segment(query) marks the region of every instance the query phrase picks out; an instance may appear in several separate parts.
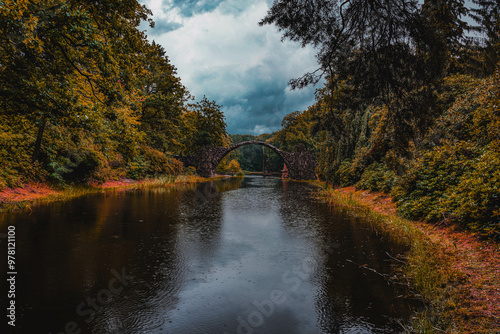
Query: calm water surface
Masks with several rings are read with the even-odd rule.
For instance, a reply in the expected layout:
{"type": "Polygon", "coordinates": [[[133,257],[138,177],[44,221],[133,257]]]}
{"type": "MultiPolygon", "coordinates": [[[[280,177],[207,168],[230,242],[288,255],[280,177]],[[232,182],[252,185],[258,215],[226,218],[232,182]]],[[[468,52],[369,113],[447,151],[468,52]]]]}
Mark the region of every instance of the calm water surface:
{"type": "MultiPolygon", "coordinates": [[[[411,308],[379,274],[359,266],[364,265],[382,273],[391,273],[391,262],[386,252],[396,252],[357,217],[345,210],[331,208],[311,197],[312,188],[309,184],[255,176],[175,189],[159,188],[92,195],[65,202],[36,207],[32,212],[0,215],[1,233],[6,234],[8,224],[16,227],[17,246],[16,263],[16,326],[14,331],[3,320],[0,333],[170,333],[175,334],[302,333],[395,333],[401,330],[398,321],[407,319],[411,308]]],[[[8,289],[5,278],[0,284],[3,297],[8,289]]],[[[6,240],[2,237],[0,254],[6,254],[6,240]]],[[[0,271],[7,273],[6,261],[1,260],[0,271]]],[[[6,308],[6,299],[2,297],[2,309],[6,308]]]]}

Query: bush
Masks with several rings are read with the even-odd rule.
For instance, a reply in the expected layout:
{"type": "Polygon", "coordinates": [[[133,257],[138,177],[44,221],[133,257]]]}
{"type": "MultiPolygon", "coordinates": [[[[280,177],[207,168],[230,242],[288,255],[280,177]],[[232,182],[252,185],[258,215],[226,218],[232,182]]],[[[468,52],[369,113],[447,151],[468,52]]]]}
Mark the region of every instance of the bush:
{"type": "Polygon", "coordinates": [[[399,212],[406,217],[413,219],[423,219],[430,222],[443,221],[453,221],[468,229],[480,232],[489,237],[500,238],[500,140],[500,116],[498,109],[500,82],[490,78],[479,81],[475,88],[458,97],[453,104],[438,120],[434,129],[431,133],[430,149],[422,154],[413,164],[393,192],[399,212]]]}
{"type": "Polygon", "coordinates": [[[228,166],[227,171],[228,173],[233,174],[241,174],[242,172],[240,165],[235,159],[231,160],[228,166]]]}
{"type": "Polygon", "coordinates": [[[44,161],[50,180],[59,184],[72,183],[98,183],[103,182],[114,177],[115,173],[109,163],[109,159],[113,158],[105,154],[106,150],[102,148],[102,146],[95,143],[93,138],[89,137],[83,132],[77,133],[73,133],[72,138],[68,138],[67,128],[50,126],[47,135],[54,144],[43,148],[42,161],[44,161]]]}
{"type": "Polygon", "coordinates": [[[402,215],[410,219],[423,219],[429,221],[437,221],[443,218],[443,215],[448,211],[442,204],[446,199],[450,190],[455,188],[460,183],[460,177],[471,169],[471,159],[474,154],[471,147],[467,143],[461,142],[459,144],[451,146],[447,145],[436,148],[423,154],[421,158],[414,162],[407,174],[405,175],[394,189],[393,194],[395,200],[399,211],[402,215]]]}
{"type": "Polygon", "coordinates": [[[64,184],[65,182],[64,176],[70,173],[72,169],[71,168],[75,166],[69,159],[61,157],[60,161],[55,161],[48,163],[46,168],[49,173],[49,179],[53,182],[61,184],[64,184]]]}
{"type": "Polygon", "coordinates": [[[132,179],[141,179],[146,177],[148,168],[148,162],[146,161],[145,160],[143,156],[135,156],[127,165],[127,177],[128,177],[132,179]]]}
{"type": "Polygon", "coordinates": [[[451,212],[452,218],[465,227],[480,232],[485,236],[500,237],[500,147],[497,145],[491,145],[496,147],[487,149],[479,158],[474,161],[473,168],[462,176],[460,182],[443,204],[449,208],[451,212]]]}
{"type": "Polygon", "coordinates": [[[161,152],[157,150],[153,149],[149,147],[144,147],[142,150],[142,157],[148,166],[144,168],[146,174],[152,176],[158,176],[168,174],[170,174],[170,159],[161,152]]]}
{"type": "Polygon", "coordinates": [[[352,161],[347,159],[343,160],[333,174],[332,178],[332,182],[334,185],[343,186],[347,186],[352,185],[355,181],[355,176],[352,171],[352,161]]]}
{"type": "Polygon", "coordinates": [[[242,174],[242,170],[240,165],[239,162],[235,159],[229,160],[229,155],[226,155],[221,161],[218,165],[216,169],[216,173],[221,174],[233,174],[231,175],[238,174],[242,174]]]}
{"type": "Polygon", "coordinates": [[[183,164],[179,160],[168,157],[163,153],[149,147],[144,147],[140,150],[142,154],[133,158],[131,162],[128,163],[127,168],[127,175],[133,179],[140,179],[149,176],[157,177],[163,175],[180,175],[183,171],[183,164]]]}
{"type": "Polygon", "coordinates": [[[408,173],[394,189],[393,194],[400,213],[404,216],[411,219],[421,219],[431,222],[445,221],[458,223],[465,228],[480,232],[486,236],[500,238],[500,151],[498,145],[493,143],[486,148],[478,148],[468,143],[460,142],[456,145],[439,147],[423,155],[408,173]]]}
{"type": "Polygon", "coordinates": [[[188,166],[190,167],[185,167],[183,171],[183,174],[186,175],[195,175],[196,173],[196,168],[192,166],[188,166]]]}
{"type": "Polygon", "coordinates": [[[184,170],[184,166],[182,162],[174,158],[169,158],[170,162],[170,175],[180,175],[182,174],[184,170]]]}
{"type": "Polygon", "coordinates": [[[27,120],[20,116],[4,116],[0,115],[0,189],[7,187],[14,187],[21,186],[23,182],[30,181],[42,181],[46,178],[47,174],[39,163],[31,161],[32,143],[35,140],[31,134],[35,132],[33,128],[27,126],[27,120]]]}
{"type": "Polygon", "coordinates": [[[377,191],[381,191],[387,193],[391,191],[395,184],[396,180],[396,175],[393,171],[389,170],[385,164],[375,162],[368,166],[363,173],[360,180],[356,183],[356,187],[362,189],[377,191]]]}
{"type": "Polygon", "coordinates": [[[229,155],[226,155],[219,163],[216,168],[216,173],[219,174],[225,174],[229,165],[230,160],[229,159],[229,155]]]}
{"type": "Polygon", "coordinates": [[[97,153],[103,156],[99,158],[100,163],[90,175],[85,181],[89,183],[95,183],[99,184],[111,179],[116,180],[122,179],[127,177],[126,165],[123,160],[123,158],[119,153],[107,160],[102,153],[99,152],[97,153]]]}

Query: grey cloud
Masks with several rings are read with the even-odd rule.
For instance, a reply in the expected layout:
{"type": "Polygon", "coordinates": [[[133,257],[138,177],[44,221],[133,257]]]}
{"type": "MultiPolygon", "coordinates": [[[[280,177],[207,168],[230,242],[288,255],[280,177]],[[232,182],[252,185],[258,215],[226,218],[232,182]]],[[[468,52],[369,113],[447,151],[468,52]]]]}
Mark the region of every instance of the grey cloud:
{"type": "Polygon", "coordinates": [[[200,14],[207,12],[210,12],[216,9],[223,0],[173,0],[170,2],[166,2],[163,9],[167,11],[174,7],[180,9],[180,14],[185,17],[192,17],[193,15],[200,14]]]}
{"type": "Polygon", "coordinates": [[[277,84],[274,82],[263,83],[256,80],[249,86],[249,90],[244,96],[243,102],[239,99],[223,100],[223,108],[228,126],[228,132],[232,134],[259,134],[263,132],[273,132],[279,130],[281,126],[281,121],[286,114],[296,111],[303,111],[309,106],[314,103],[314,95],[315,87],[307,87],[302,90],[290,92],[286,83],[277,84]],[[255,131],[255,129],[261,130],[265,131],[255,131]]]}
{"type": "MultiPolygon", "coordinates": [[[[223,14],[229,14],[236,15],[242,12],[252,4],[264,0],[248,0],[244,1],[238,0],[225,0],[227,1],[223,1],[220,5],[219,8],[223,14]]],[[[265,2],[267,2],[269,6],[272,4],[272,0],[264,1],[265,2]]]]}
{"type": "Polygon", "coordinates": [[[244,95],[248,101],[250,106],[249,111],[254,115],[267,115],[271,113],[275,113],[283,110],[283,108],[285,101],[284,87],[276,86],[271,84],[269,85],[260,85],[253,90],[244,95]]]}
{"type": "Polygon", "coordinates": [[[244,95],[246,102],[242,103],[239,99],[227,100],[222,102],[228,125],[228,132],[232,134],[261,134],[255,132],[256,127],[262,129],[267,129],[267,132],[272,132],[280,129],[282,118],[287,114],[296,110],[294,107],[311,105],[312,100],[310,94],[298,94],[301,96],[294,96],[290,99],[286,93],[286,84],[278,85],[271,84],[263,85],[257,82],[253,82],[253,87],[249,87],[250,91],[244,95]],[[234,113],[235,109],[239,112],[234,113]]]}
{"type": "Polygon", "coordinates": [[[234,134],[246,133],[255,134],[254,130],[257,126],[260,129],[267,129],[272,132],[278,130],[281,126],[282,119],[286,114],[299,110],[303,110],[314,101],[314,88],[310,87],[301,91],[287,92],[288,82],[292,74],[285,71],[279,71],[283,55],[272,53],[263,62],[260,66],[248,70],[241,76],[244,77],[246,90],[240,98],[231,100],[221,101],[225,108],[228,125],[228,132],[234,134]],[[240,105],[242,115],[235,118],[231,112],[233,105],[240,105]]]}
{"type": "Polygon", "coordinates": [[[248,133],[254,134],[253,130],[257,126],[278,130],[283,116],[292,111],[287,109],[286,97],[287,79],[281,75],[269,76],[273,71],[273,67],[269,64],[265,64],[248,70],[243,72],[226,70],[208,73],[198,74],[195,81],[201,86],[197,89],[208,93],[207,97],[216,101],[223,106],[223,110],[225,114],[228,127],[228,132],[233,134],[248,133]],[[241,84],[245,89],[232,95],[227,93],[236,84],[241,84]],[[217,86],[217,90],[212,88],[217,86]]]}
{"type": "Polygon", "coordinates": [[[172,22],[161,20],[156,20],[155,22],[155,26],[153,29],[149,28],[147,32],[151,35],[161,35],[168,32],[176,30],[184,26],[180,23],[176,22],[172,22]]]}
{"type": "Polygon", "coordinates": [[[280,43],[281,34],[271,27],[259,27],[257,23],[265,14],[266,4],[271,4],[273,0],[167,0],[163,0],[165,13],[175,8],[170,15],[158,15],[162,17],[173,17],[184,24],[182,28],[174,22],[157,22],[157,28],[149,31],[164,46],[185,85],[198,99],[204,95],[222,105],[226,118],[228,132],[232,134],[256,134],[275,131],[280,128],[282,118],[288,113],[305,109],[314,102],[314,86],[298,91],[290,92],[287,84],[290,78],[299,76],[316,64],[314,53],[290,42],[280,43]]]}
{"type": "Polygon", "coordinates": [[[281,57],[281,54],[271,54],[263,63],[245,71],[232,71],[228,68],[217,71],[212,71],[196,74],[195,79],[199,90],[207,93],[207,97],[214,100],[223,107],[226,118],[228,132],[232,134],[259,134],[263,131],[255,131],[256,128],[268,132],[276,131],[280,128],[282,119],[287,114],[299,110],[303,110],[313,103],[314,95],[314,86],[299,91],[287,92],[289,78],[291,74],[278,70],[281,57]],[[232,95],[227,93],[234,85],[242,85],[245,89],[232,95]]]}
{"type": "Polygon", "coordinates": [[[170,1],[165,1],[163,5],[163,10],[167,11],[173,8],[177,8],[183,17],[191,17],[195,15],[213,11],[218,8],[225,14],[237,14],[242,12],[252,4],[260,1],[267,3],[270,8],[274,0],[199,0],[172,0],[170,1]]]}

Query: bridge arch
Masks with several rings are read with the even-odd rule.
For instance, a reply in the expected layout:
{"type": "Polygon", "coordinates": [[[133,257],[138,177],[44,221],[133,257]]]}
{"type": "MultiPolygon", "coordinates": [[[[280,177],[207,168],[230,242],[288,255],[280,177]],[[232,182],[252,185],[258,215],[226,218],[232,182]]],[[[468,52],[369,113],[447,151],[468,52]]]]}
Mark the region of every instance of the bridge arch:
{"type": "Polygon", "coordinates": [[[242,146],[255,144],[267,147],[277,153],[283,160],[288,169],[290,178],[300,180],[313,180],[317,178],[315,173],[316,163],[314,155],[311,151],[307,150],[292,153],[284,151],[268,143],[260,141],[244,141],[229,147],[202,147],[195,156],[177,156],[178,159],[183,162],[185,166],[195,166],[199,176],[206,177],[213,177],[215,174],[215,170],[223,158],[230,152],[242,146]]]}
{"type": "Polygon", "coordinates": [[[220,156],[220,160],[214,162],[214,171],[220,163],[224,157],[232,151],[246,145],[260,145],[269,148],[279,155],[283,160],[288,169],[290,169],[290,157],[286,156],[290,154],[290,153],[283,151],[272,145],[268,143],[260,141],[245,141],[236,144],[227,148],[227,150],[220,156]]]}

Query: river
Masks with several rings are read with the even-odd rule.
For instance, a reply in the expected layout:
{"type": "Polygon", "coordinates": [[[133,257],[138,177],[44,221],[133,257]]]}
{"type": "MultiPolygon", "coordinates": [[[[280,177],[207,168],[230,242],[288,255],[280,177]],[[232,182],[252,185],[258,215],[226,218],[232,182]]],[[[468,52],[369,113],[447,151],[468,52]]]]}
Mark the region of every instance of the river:
{"type": "MultiPolygon", "coordinates": [[[[8,326],[3,315],[2,333],[90,333],[253,334],[366,333],[395,333],[401,331],[400,322],[408,321],[412,304],[400,296],[393,285],[388,284],[381,274],[390,274],[393,264],[388,254],[398,253],[398,249],[381,238],[363,219],[347,209],[329,207],[314,197],[314,187],[307,183],[248,175],[243,179],[231,179],[177,188],[157,188],[95,194],[63,202],[54,202],[34,207],[32,211],[1,215],[0,220],[1,233],[6,234],[7,226],[14,226],[16,234],[15,327],[8,326]]],[[[6,296],[9,286],[5,278],[0,284],[2,296],[6,296]]],[[[1,254],[7,253],[6,237],[0,239],[1,254]]],[[[1,260],[0,271],[7,273],[6,261],[1,260]]],[[[6,298],[2,298],[2,309],[7,310],[6,298]]]]}

